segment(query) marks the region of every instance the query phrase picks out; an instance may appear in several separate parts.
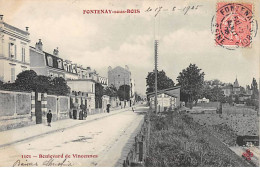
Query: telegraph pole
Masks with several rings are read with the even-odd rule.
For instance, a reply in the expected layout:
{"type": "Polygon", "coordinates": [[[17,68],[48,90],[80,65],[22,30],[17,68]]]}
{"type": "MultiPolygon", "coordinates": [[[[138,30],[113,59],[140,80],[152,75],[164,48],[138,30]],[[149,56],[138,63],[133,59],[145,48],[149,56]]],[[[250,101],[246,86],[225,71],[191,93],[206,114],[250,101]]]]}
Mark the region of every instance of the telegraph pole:
{"type": "MultiPolygon", "coordinates": [[[[158,56],[158,40],[155,40],[155,59],[154,57],[155,61],[155,67],[154,71],[155,75],[155,99],[154,103],[155,107],[155,114],[157,114],[157,70],[158,62],[157,64],[158,56]]],[[[151,127],[150,116],[152,112],[152,109],[150,113],[148,113],[148,135],[147,139],[148,137],[147,148],[147,155],[149,155],[149,151],[150,139],[150,129],[151,127]]]]}
{"type": "MultiPolygon", "coordinates": [[[[124,109],[126,104],[125,97],[126,97],[125,92],[125,76],[124,79],[124,109]]],[[[124,75],[125,75],[125,74],[124,73],[124,75]]]]}
{"type": "Polygon", "coordinates": [[[154,100],[155,108],[155,114],[157,114],[157,70],[158,62],[157,64],[158,56],[158,40],[155,40],[155,70],[154,68],[155,76],[155,102],[154,100]]]}

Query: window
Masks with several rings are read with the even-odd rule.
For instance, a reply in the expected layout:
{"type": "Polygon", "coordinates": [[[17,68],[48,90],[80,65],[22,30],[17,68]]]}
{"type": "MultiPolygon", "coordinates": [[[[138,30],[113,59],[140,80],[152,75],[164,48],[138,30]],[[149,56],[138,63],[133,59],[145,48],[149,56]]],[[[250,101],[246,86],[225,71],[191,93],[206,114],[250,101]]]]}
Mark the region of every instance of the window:
{"type": "Polygon", "coordinates": [[[15,80],[15,68],[11,68],[11,82],[12,84],[15,80]]]}
{"type": "Polygon", "coordinates": [[[22,53],[21,51],[22,58],[22,62],[25,62],[25,49],[26,48],[22,47],[22,53]]]}
{"type": "Polygon", "coordinates": [[[51,56],[48,56],[47,61],[48,59],[48,66],[53,66],[53,60],[51,56]]]}
{"type": "Polygon", "coordinates": [[[16,58],[16,45],[13,43],[9,43],[9,57],[12,58],[16,58]]]}
{"type": "Polygon", "coordinates": [[[58,68],[62,69],[62,62],[59,58],[58,63],[58,68]]]}
{"type": "Polygon", "coordinates": [[[64,70],[68,71],[67,70],[67,63],[63,62],[63,66],[64,70]]]}

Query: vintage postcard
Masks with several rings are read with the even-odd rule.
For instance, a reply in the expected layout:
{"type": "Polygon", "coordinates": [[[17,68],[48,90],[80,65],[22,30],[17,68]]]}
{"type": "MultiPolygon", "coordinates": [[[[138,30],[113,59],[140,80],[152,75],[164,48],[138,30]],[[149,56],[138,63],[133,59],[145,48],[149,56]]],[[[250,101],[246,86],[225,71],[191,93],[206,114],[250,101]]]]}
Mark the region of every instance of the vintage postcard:
{"type": "Polygon", "coordinates": [[[258,167],[260,158],[259,137],[259,77],[260,37],[259,33],[260,11],[260,1],[236,0],[101,0],[0,0],[0,167],[258,167]]]}

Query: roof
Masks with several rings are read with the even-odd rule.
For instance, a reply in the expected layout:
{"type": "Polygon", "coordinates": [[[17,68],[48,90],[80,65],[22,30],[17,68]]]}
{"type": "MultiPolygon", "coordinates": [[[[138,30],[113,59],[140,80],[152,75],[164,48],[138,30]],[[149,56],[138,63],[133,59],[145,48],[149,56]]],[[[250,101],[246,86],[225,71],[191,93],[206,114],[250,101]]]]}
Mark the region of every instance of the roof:
{"type": "Polygon", "coordinates": [[[88,81],[96,83],[96,81],[92,79],[68,79],[65,81],[69,82],[80,81],[90,82],[88,81]]]}
{"type": "Polygon", "coordinates": [[[234,88],[239,87],[239,84],[237,78],[236,79],[234,83],[234,86],[232,87],[236,87],[234,88]]]}
{"type": "Polygon", "coordinates": [[[24,35],[29,35],[29,32],[25,31],[13,26],[8,24],[5,22],[3,22],[5,27],[6,27],[12,30],[20,33],[24,35]]]}
{"type": "Polygon", "coordinates": [[[130,70],[127,70],[127,69],[120,66],[116,66],[116,67],[111,69],[110,71],[119,70],[117,69],[123,70],[127,72],[130,72],[130,70]]]}
{"type": "MultiPolygon", "coordinates": [[[[169,93],[173,90],[176,90],[181,88],[181,86],[177,86],[173,87],[161,90],[157,91],[157,96],[159,94],[163,94],[163,93],[171,96],[174,97],[178,98],[179,97],[175,94],[169,93]]],[[[155,94],[155,92],[150,92],[152,93],[147,93],[147,96],[154,96],[155,94]]]]}

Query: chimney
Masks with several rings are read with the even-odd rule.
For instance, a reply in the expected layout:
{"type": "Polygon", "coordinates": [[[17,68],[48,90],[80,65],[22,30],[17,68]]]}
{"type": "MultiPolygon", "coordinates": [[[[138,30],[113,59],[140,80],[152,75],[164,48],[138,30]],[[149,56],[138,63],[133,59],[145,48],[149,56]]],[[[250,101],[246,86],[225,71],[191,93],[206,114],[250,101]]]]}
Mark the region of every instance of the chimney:
{"type": "Polygon", "coordinates": [[[42,47],[43,45],[40,38],[38,43],[37,41],[35,47],[37,50],[43,51],[41,50],[43,50],[42,47]]]}
{"type": "Polygon", "coordinates": [[[26,31],[28,32],[29,27],[26,27],[26,31]]]}
{"type": "Polygon", "coordinates": [[[3,16],[5,15],[0,15],[0,21],[3,21],[3,16]]]}
{"type": "Polygon", "coordinates": [[[59,56],[59,53],[58,46],[55,50],[54,48],[53,54],[57,56],[59,56]]]}

